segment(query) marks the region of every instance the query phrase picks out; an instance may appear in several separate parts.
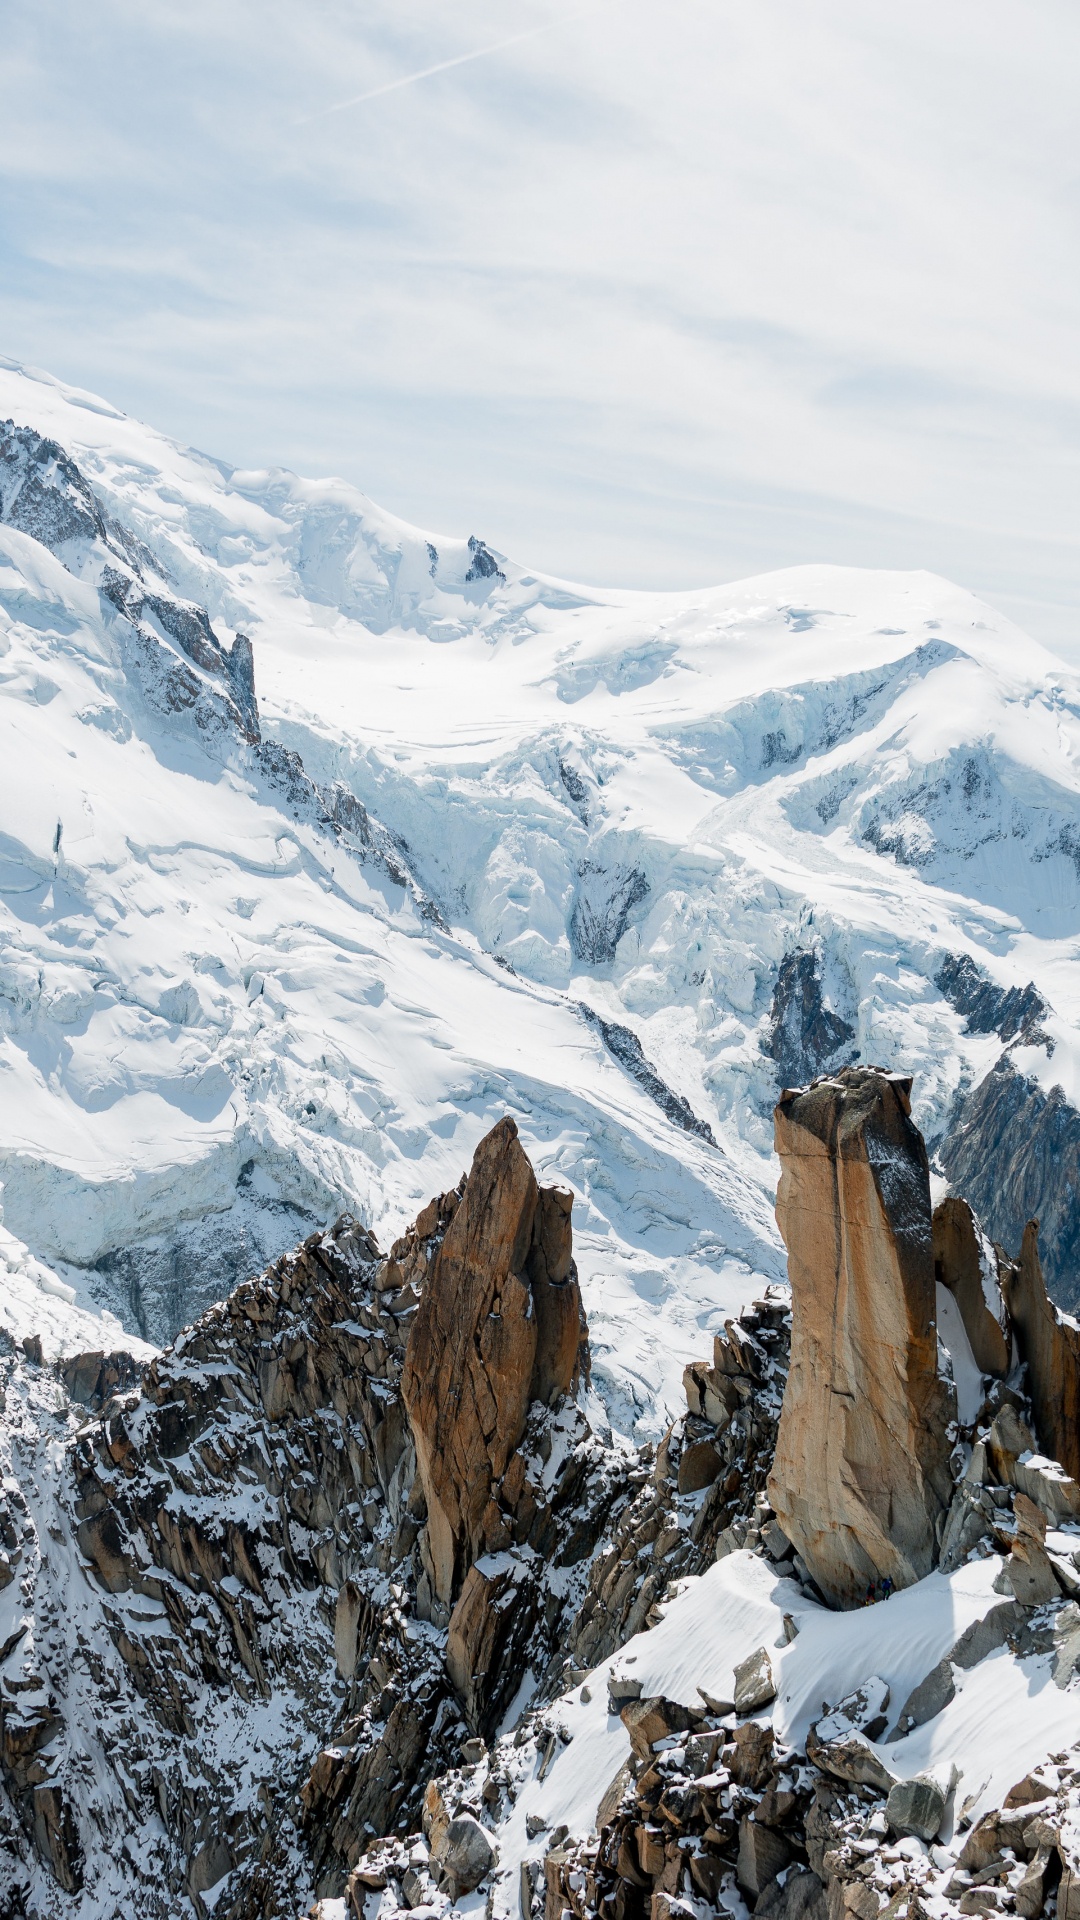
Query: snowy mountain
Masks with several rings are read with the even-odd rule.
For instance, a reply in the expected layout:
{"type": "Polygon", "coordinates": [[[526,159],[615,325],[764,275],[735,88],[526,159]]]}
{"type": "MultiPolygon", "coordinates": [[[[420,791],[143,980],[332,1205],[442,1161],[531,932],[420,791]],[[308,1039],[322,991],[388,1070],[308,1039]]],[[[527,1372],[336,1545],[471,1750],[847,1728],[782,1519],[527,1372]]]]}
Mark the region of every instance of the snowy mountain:
{"type": "Polygon", "coordinates": [[[1065,1202],[1080,1140],[1072,971],[1080,920],[1080,685],[1075,676],[972,597],[934,578],[808,568],[679,596],[582,589],[534,576],[471,540],[419,534],[342,484],[228,469],[43,376],[5,365],[0,384],[0,632],[4,738],[0,977],[3,1201],[7,1226],[78,1293],[158,1342],[346,1201],[378,1232],[457,1177],[477,1138],[503,1109],[515,1112],[537,1163],[574,1187],[578,1252],[598,1357],[616,1416],[657,1426],[700,1329],[783,1271],[771,1213],[770,1112],[778,1085],[847,1058],[914,1072],[917,1119],[995,1232],[1012,1245],[1037,1211],[1051,1284],[1072,1298],[1075,1230],[1065,1202]]]}
{"type": "Polygon", "coordinates": [[[530,574],[484,544],[412,530],[342,484],[228,469],[37,373],[0,368],[0,1712],[0,1911],[109,1920],[119,1913],[284,1914],[319,1890],[339,1920],[347,1872],[354,1914],[541,1913],[622,1920],[725,1913],[795,1920],[873,1916],[923,1887],[927,1913],[1074,1911],[1069,1880],[1080,1773],[1046,1757],[1076,1742],[1078,1469],[1033,1453],[1037,1356],[1080,1383],[1080,1346],[1042,1297],[1031,1215],[1059,1301],[1076,1299],[1080,1070],[1072,980],[1080,920],[1080,679],[971,597],[937,578],[806,568],[680,596],[583,589],[530,574]],[[929,1315],[918,1349],[933,1375],[939,1499],[910,1588],[873,1615],[834,1611],[779,1525],[768,1491],[793,1330],[774,1206],[773,1109],[781,1088],[867,1062],[928,1139],[940,1188],[952,1180],[1016,1264],[972,1232],[965,1309],[1005,1358],[984,1370],[946,1285],[935,1308],[925,1154],[917,1141],[929,1315]],[[468,1325],[459,1267],[445,1267],[441,1340],[490,1367],[460,1484],[495,1489],[440,1589],[438,1519],[429,1436],[458,1404],[409,1354],[454,1228],[468,1213],[481,1246],[468,1325]],[[494,1231],[525,1177],[519,1161],[484,1200],[483,1152],[519,1139],[544,1186],[545,1232],[494,1231]],[[1000,1807],[1023,1769],[1052,1841],[1000,1807]],[[910,1785],[936,1802],[927,1844],[891,1799],[910,1785]],[[567,1364],[564,1396],[536,1391],[541,1334],[567,1364]],[[514,1390],[522,1403],[509,1452],[487,1456],[514,1390]]]}

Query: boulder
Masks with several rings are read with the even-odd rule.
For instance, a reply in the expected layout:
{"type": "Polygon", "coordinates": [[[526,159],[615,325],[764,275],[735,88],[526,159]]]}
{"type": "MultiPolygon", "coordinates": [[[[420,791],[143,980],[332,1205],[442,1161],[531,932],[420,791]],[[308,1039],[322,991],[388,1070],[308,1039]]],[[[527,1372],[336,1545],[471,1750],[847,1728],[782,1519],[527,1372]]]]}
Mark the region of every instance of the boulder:
{"type": "Polygon", "coordinates": [[[829,1740],[820,1739],[816,1728],[812,1726],[807,1734],[806,1747],[807,1757],[813,1764],[836,1779],[859,1785],[868,1785],[888,1794],[895,1782],[895,1776],[886,1768],[874,1748],[863,1734],[854,1731],[829,1740]]]}
{"type": "Polygon", "coordinates": [[[816,1735],[819,1741],[827,1742],[845,1739],[850,1733],[857,1733],[872,1741],[880,1739],[886,1730],[890,1691],[888,1684],[879,1675],[871,1675],[843,1698],[816,1724],[816,1735]]]}
{"type": "Polygon", "coordinates": [[[339,1591],[336,1604],[334,1634],[337,1669],[342,1678],[352,1679],[356,1668],[361,1619],[368,1610],[369,1602],[355,1582],[347,1580],[339,1591]]]}
{"type": "Polygon", "coordinates": [[[934,1565],[937,1537],[953,1493],[948,1427],[956,1406],[951,1388],[939,1377],[928,1163],[923,1139],[910,1119],[910,1080],[872,1068],[848,1068],[808,1089],[784,1093],[775,1111],[775,1144],[782,1165],[775,1213],[786,1245],[793,1302],[791,1360],[768,1491],[777,1519],[824,1595],[840,1606],[857,1605],[887,1582],[901,1588],[922,1579],[934,1565]]]}
{"type": "Polygon", "coordinates": [[[742,1714],[754,1713],[776,1697],[777,1687],[768,1650],[761,1646],[734,1668],[734,1699],[736,1712],[742,1714]]]}
{"type": "Polygon", "coordinates": [[[661,1696],[652,1696],[647,1698],[632,1700],[623,1707],[620,1715],[629,1735],[633,1752],[639,1760],[646,1764],[650,1762],[656,1744],[691,1729],[696,1722],[700,1724],[700,1716],[693,1711],[661,1696]]]}
{"type": "Polygon", "coordinates": [[[958,1196],[947,1196],[934,1210],[932,1218],[932,1248],[936,1283],[945,1286],[955,1298],[976,1365],[982,1373],[1002,1378],[1009,1370],[1011,1359],[1011,1331],[998,1280],[997,1267],[992,1246],[980,1230],[970,1205],[958,1196]]]}
{"type": "Polygon", "coordinates": [[[936,1838],[945,1816],[946,1803],[955,1781],[955,1774],[947,1778],[936,1772],[921,1774],[899,1781],[890,1789],[886,1804],[886,1817],[893,1833],[901,1838],[913,1835],[928,1843],[936,1838]]]}
{"type": "Polygon", "coordinates": [[[141,1370],[131,1355],[122,1349],[108,1353],[98,1350],[73,1355],[58,1363],[59,1372],[71,1401],[97,1412],[114,1393],[127,1391],[137,1385],[141,1370]]]}
{"type": "Polygon", "coordinates": [[[974,1873],[982,1872],[1007,1849],[1017,1855],[1022,1855],[1025,1849],[1024,1834],[1036,1817],[1032,1804],[1016,1808],[995,1809],[985,1814],[969,1832],[957,1859],[959,1868],[974,1873]]]}
{"type": "Polygon", "coordinates": [[[898,1718],[893,1737],[899,1738],[936,1717],[955,1697],[956,1689],[952,1665],[948,1658],[943,1658],[908,1695],[898,1718]]]}
{"type": "Polygon", "coordinates": [[[1034,1456],[1036,1451],[1034,1438],[1012,1405],[1007,1403],[998,1412],[991,1426],[984,1445],[987,1466],[1002,1485],[1016,1484],[1016,1463],[1019,1458],[1027,1455],[1034,1456]]]}
{"type": "Polygon", "coordinates": [[[723,1467],[723,1458],[711,1440],[699,1440],[684,1446],[679,1460],[677,1484],[678,1492],[682,1494],[697,1492],[713,1484],[723,1467]]]}
{"type": "Polygon", "coordinates": [[[939,1566],[943,1572],[954,1572],[985,1538],[993,1534],[997,1513],[991,1496],[983,1485],[964,1479],[957,1485],[943,1529],[939,1552],[939,1566]]]}
{"type": "Polygon", "coordinates": [[[783,1884],[774,1879],[756,1903],[754,1908],[755,1920],[803,1920],[827,1920],[829,1909],[824,1887],[812,1869],[795,1866],[785,1876],[783,1884]]]}
{"type": "Polygon", "coordinates": [[[474,1890],[495,1865],[498,1856],[492,1838],[475,1817],[467,1813],[459,1813],[452,1818],[431,1849],[430,1860],[451,1900],[455,1902],[464,1894],[474,1890]]]}
{"type": "Polygon", "coordinates": [[[570,1196],[555,1189],[541,1190],[508,1115],[479,1144],[462,1195],[437,1252],[410,1329],[402,1377],[402,1391],[415,1442],[417,1471],[427,1503],[427,1552],[435,1598],[447,1609],[471,1563],[484,1552],[504,1549],[511,1539],[497,1495],[523,1433],[531,1400],[539,1398],[549,1405],[573,1388],[581,1368],[585,1326],[570,1241],[570,1196]]]}
{"type": "Polygon", "coordinates": [[[1003,1292],[1028,1369],[1031,1400],[1041,1447],[1075,1480],[1080,1480],[1080,1324],[1054,1306],[1047,1295],[1038,1250],[1038,1223],[1032,1220],[1025,1229],[1019,1261],[1003,1278],[1003,1292]]]}
{"type": "Polygon", "coordinates": [[[740,1821],[736,1876],[743,1893],[757,1897],[788,1864],[791,1858],[791,1848],[784,1836],[772,1829],[760,1824],[747,1815],[740,1821]]]}
{"type": "Polygon", "coordinates": [[[641,1680],[617,1671],[609,1672],[607,1686],[609,1712],[614,1715],[619,1715],[627,1704],[641,1698],[643,1689],[641,1680]]]}
{"type": "Polygon", "coordinates": [[[683,1381],[688,1408],[691,1414],[707,1420],[717,1429],[724,1430],[730,1425],[731,1416],[739,1404],[738,1396],[731,1379],[702,1363],[689,1363],[684,1370],[683,1381]]]}
{"type": "Polygon", "coordinates": [[[1033,1453],[1018,1457],[1012,1467],[1012,1483],[1029,1497],[1055,1527],[1080,1519],[1080,1484],[1064,1472],[1057,1462],[1044,1455],[1033,1453]]]}
{"type": "Polygon", "coordinates": [[[1036,1920],[1043,1910],[1052,1879],[1055,1851],[1050,1845],[1042,1845],[1036,1852],[1013,1887],[1015,1910],[1025,1920],[1036,1920]]]}
{"type": "Polygon", "coordinates": [[[772,1725],[750,1722],[738,1728],[732,1736],[734,1751],[729,1760],[729,1774],[736,1785],[757,1791],[763,1788],[775,1768],[775,1737],[772,1725]]]}
{"type": "Polygon", "coordinates": [[[1055,1684],[1063,1691],[1069,1684],[1080,1662],[1080,1610],[1075,1601],[1070,1601],[1057,1612],[1053,1628],[1055,1654],[1053,1674],[1055,1684]]]}
{"type": "Polygon", "coordinates": [[[1017,1491],[1014,1497],[1015,1530],[1011,1551],[994,1585],[996,1591],[1012,1594],[1018,1603],[1026,1607],[1037,1607],[1060,1596],[1060,1588],[1045,1548],[1046,1516],[1024,1493],[1017,1491]]]}

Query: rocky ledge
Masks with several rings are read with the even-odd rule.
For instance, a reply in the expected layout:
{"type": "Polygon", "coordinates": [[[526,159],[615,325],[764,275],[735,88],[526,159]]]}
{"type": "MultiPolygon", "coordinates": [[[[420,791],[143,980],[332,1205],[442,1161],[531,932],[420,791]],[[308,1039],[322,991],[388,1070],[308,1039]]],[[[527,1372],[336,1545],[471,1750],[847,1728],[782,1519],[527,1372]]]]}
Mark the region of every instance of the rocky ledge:
{"type": "Polygon", "coordinates": [[[1080,1662],[1080,1331],[1046,1299],[1034,1225],[1011,1260],[955,1195],[932,1209],[925,1148],[910,1118],[908,1081],[873,1069],[847,1068],[778,1103],[779,1213],[793,1290],[767,1289],[685,1373],[687,1411],[656,1448],[633,1449],[590,1415],[588,1335],[572,1252],[569,1194],[539,1185],[509,1118],[492,1129],[456,1189],[434,1198],[387,1254],[348,1217],[233,1293],[141,1372],[123,1354],[78,1354],[50,1367],[38,1341],[5,1355],[0,1577],[0,1870],[13,1916],[299,1916],[384,1920],[486,1909],[491,1920],[660,1920],[716,1912],[788,1920],[1009,1911],[1080,1916],[1080,1686],[1071,1739],[1048,1736],[1047,1752],[996,1798],[950,1759],[948,1730],[974,1676],[1012,1674],[1069,1697],[1080,1662]],[[902,1688],[868,1669],[864,1635],[851,1637],[855,1679],[809,1710],[796,1706],[800,1663],[847,1610],[873,1603],[913,1629],[902,1688]],[[927,1729],[939,1729],[932,1766],[911,1762],[927,1729]]]}

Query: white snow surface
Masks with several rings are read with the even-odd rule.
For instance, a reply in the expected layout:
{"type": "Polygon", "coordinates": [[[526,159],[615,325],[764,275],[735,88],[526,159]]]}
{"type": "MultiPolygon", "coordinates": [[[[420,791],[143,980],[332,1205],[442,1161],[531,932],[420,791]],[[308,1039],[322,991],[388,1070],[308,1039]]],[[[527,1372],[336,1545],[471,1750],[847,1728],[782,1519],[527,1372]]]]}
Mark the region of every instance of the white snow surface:
{"type": "Polygon", "coordinates": [[[109,515],[147,547],[180,596],[206,607],[222,642],[250,634],[263,735],[295,750],[323,787],[339,779],[403,845],[402,860],[442,917],[424,917],[418,895],[292,806],[257,770],[249,745],[150,707],[129,670],[120,617],[76,541],[59,557],[26,533],[0,523],[0,1171],[6,1227],[77,1294],[153,1334],[115,1257],[141,1248],[171,1272],[207,1271],[226,1242],[234,1278],[349,1206],[389,1240],[432,1193],[456,1181],[484,1130],[510,1110],[542,1176],[573,1187],[575,1238],[600,1389],[617,1426],[656,1433],[681,1403],[680,1371],[730,1312],[785,1269],[772,1214],[771,1121],[777,1069],[762,1050],[779,960],[799,945],[817,950],[830,1006],[853,1027],[860,1057],[915,1073],[915,1118],[933,1138],[959,1089],[981,1076],[1002,1049],[996,1036],[972,1038],[932,981],[945,953],[970,953],[1001,987],[1035,981],[1050,1003],[1054,1049],[1024,1048],[1022,1070],[1080,1094],[1075,955],[1080,931],[1080,680],[973,596],[932,576],[807,567],[684,595],[582,589],[535,575],[476,544],[406,527],[343,483],[230,469],[39,373],[1,364],[0,415],[53,437],[72,454],[109,515]],[[611,1053],[579,1005],[634,1030],[651,1065],[713,1132],[717,1145],[674,1124],[611,1053]]]}
{"type": "MultiPolygon", "coordinates": [[[[543,1856],[544,1840],[527,1835],[528,1816],[581,1837],[594,1830],[599,1802],[631,1751],[622,1721],[608,1709],[607,1676],[613,1670],[641,1680],[643,1697],[657,1694],[700,1709],[699,1686],[715,1698],[732,1698],[735,1665],[763,1646],[768,1650],[778,1688],[776,1701],[754,1717],[773,1724],[779,1742],[801,1747],[811,1724],[861,1684],[876,1676],[889,1688],[889,1721],[894,1724],[908,1696],[972,1624],[1002,1602],[991,1583],[1002,1562],[996,1556],[970,1563],[951,1575],[936,1573],[886,1601],[856,1612],[833,1613],[811,1602],[795,1583],[777,1578],[762,1557],[738,1551],[682,1584],[657,1627],[637,1636],[590,1674],[587,1683],[560,1699],[547,1717],[570,1737],[558,1747],[544,1779],[539,1780],[540,1755],[531,1761],[513,1810],[499,1830],[499,1875],[495,1912],[515,1914],[520,1861],[543,1856]],[[785,1644],[785,1615],[797,1628],[795,1639],[785,1644]]],[[[1055,1687],[1050,1655],[1017,1660],[1003,1648],[966,1672],[954,1668],[956,1696],[940,1714],[899,1740],[874,1742],[874,1749],[894,1776],[904,1778],[953,1762],[960,1772],[955,1802],[973,1820],[1001,1802],[1011,1786],[1046,1755],[1080,1740],[1080,1690],[1055,1687]]]]}

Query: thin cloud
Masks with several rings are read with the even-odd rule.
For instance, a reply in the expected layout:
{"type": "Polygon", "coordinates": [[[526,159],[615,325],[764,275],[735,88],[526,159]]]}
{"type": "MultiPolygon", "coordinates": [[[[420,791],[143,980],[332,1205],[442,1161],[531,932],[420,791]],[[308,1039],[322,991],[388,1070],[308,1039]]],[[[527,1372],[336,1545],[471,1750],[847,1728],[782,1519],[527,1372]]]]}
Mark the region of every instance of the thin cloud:
{"type": "Polygon", "coordinates": [[[399,90],[462,65],[496,53],[551,30],[568,16],[562,14],[555,19],[482,47],[475,49],[404,76],[329,106],[303,118],[298,124],[305,125],[399,90]]]}

